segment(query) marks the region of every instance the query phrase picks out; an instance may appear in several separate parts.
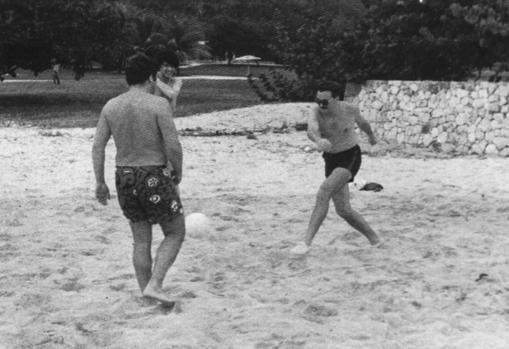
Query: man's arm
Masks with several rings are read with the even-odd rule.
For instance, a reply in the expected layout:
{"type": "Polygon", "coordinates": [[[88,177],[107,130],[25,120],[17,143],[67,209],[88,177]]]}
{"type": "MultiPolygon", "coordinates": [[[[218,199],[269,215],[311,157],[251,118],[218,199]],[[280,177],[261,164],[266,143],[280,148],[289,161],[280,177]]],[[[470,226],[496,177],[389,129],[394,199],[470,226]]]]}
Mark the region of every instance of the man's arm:
{"type": "Polygon", "coordinates": [[[320,150],[325,151],[330,151],[332,145],[329,140],[323,138],[319,129],[318,112],[318,107],[313,107],[310,114],[309,119],[308,117],[307,134],[308,138],[315,143],[320,150]]]}
{"type": "Polygon", "coordinates": [[[358,108],[353,106],[349,106],[349,107],[351,111],[355,116],[355,120],[358,126],[362,131],[368,135],[370,144],[372,145],[376,144],[377,141],[375,136],[368,121],[362,117],[358,108]]]}
{"type": "Polygon", "coordinates": [[[109,189],[105,182],[104,170],[105,160],[105,149],[108,141],[111,135],[111,131],[104,115],[104,110],[99,119],[97,126],[92,149],[92,155],[93,165],[96,182],[96,197],[101,204],[106,205],[108,199],[110,199],[109,189]]]}
{"type": "Polygon", "coordinates": [[[178,133],[174,121],[172,112],[168,103],[164,103],[161,112],[157,116],[158,123],[163,139],[165,153],[167,161],[172,169],[176,172],[177,178],[177,185],[182,178],[182,173],[183,153],[181,145],[178,138],[178,133]]]}

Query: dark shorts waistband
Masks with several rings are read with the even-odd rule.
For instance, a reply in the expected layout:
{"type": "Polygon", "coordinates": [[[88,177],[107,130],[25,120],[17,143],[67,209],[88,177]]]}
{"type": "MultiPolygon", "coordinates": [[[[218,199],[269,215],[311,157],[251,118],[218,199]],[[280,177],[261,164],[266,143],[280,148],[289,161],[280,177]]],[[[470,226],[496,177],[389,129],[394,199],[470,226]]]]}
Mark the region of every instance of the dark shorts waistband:
{"type": "Polygon", "coordinates": [[[164,165],[146,165],[148,166],[143,165],[145,166],[116,166],[117,169],[143,169],[148,171],[160,169],[167,167],[164,165]]]}
{"type": "Polygon", "coordinates": [[[342,152],[334,153],[323,153],[323,157],[325,161],[325,174],[327,178],[335,169],[339,167],[347,169],[351,172],[352,176],[350,182],[354,182],[354,178],[358,171],[359,171],[362,159],[361,151],[360,147],[357,145],[342,152]]]}

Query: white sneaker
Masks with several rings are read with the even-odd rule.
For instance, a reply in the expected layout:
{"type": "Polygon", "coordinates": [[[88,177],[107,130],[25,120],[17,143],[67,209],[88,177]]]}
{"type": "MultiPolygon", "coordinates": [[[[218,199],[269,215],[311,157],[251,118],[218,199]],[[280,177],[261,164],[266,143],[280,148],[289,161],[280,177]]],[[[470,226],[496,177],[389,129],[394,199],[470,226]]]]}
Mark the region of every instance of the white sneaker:
{"type": "Polygon", "coordinates": [[[297,255],[303,255],[307,253],[310,249],[310,246],[307,245],[303,242],[298,242],[295,247],[290,250],[290,253],[297,255]]]}

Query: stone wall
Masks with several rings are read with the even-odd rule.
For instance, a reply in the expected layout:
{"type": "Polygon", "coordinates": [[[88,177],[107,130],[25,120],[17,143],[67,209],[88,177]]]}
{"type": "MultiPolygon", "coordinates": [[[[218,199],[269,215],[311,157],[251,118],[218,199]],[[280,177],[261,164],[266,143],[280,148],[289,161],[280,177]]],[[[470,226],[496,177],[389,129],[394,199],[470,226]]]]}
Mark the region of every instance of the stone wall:
{"type": "Polygon", "coordinates": [[[379,138],[387,141],[433,148],[438,151],[462,154],[489,154],[507,157],[509,153],[509,82],[444,82],[422,81],[369,81],[362,89],[358,96],[359,107],[363,116],[371,123],[379,138]]]}

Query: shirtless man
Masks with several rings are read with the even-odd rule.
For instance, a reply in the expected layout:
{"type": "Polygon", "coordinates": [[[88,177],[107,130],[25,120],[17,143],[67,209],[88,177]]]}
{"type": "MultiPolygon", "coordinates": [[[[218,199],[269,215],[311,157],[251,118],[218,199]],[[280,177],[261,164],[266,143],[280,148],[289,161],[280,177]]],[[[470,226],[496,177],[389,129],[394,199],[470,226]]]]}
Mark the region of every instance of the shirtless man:
{"type": "Polygon", "coordinates": [[[104,176],[105,150],[108,141],[112,135],[116,148],[116,188],[121,209],[129,221],[134,241],[133,250],[133,263],[138,284],[144,296],[158,301],[167,306],[174,306],[174,301],[163,292],[162,286],[166,273],[176,258],[185,236],[185,225],[182,205],[176,189],[182,177],[182,149],[172,115],[171,107],[166,99],[152,95],[155,83],[151,77],[157,68],[152,60],[144,54],[139,53],[129,58],[126,68],[126,80],[130,87],[128,91],[108,101],[103,108],[97,125],[92,152],[96,186],[96,197],[101,204],[106,205],[110,195],[104,176]],[[165,236],[158,249],[153,264],[151,252],[152,224],[159,224],[165,236]],[[173,169],[173,174],[167,169],[173,169]]]}
{"type": "Polygon", "coordinates": [[[334,203],[337,214],[353,227],[364,235],[372,245],[380,245],[381,241],[377,235],[361,215],[352,209],[350,205],[350,197],[348,183],[353,181],[361,165],[361,152],[358,142],[358,136],[354,129],[356,123],[369,137],[369,141],[372,145],[377,142],[369,124],[360,114],[357,108],[338,99],[340,86],[333,82],[324,82],[319,86],[316,96],[317,105],[313,108],[308,121],[308,136],[323,153],[323,157],[325,161],[325,172],[326,178],[318,190],[316,201],[303,242],[298,243],[291,251],[291,253],[302,255],[308,252],[313,239],[327,214],[330,200],[334,203]]]}

